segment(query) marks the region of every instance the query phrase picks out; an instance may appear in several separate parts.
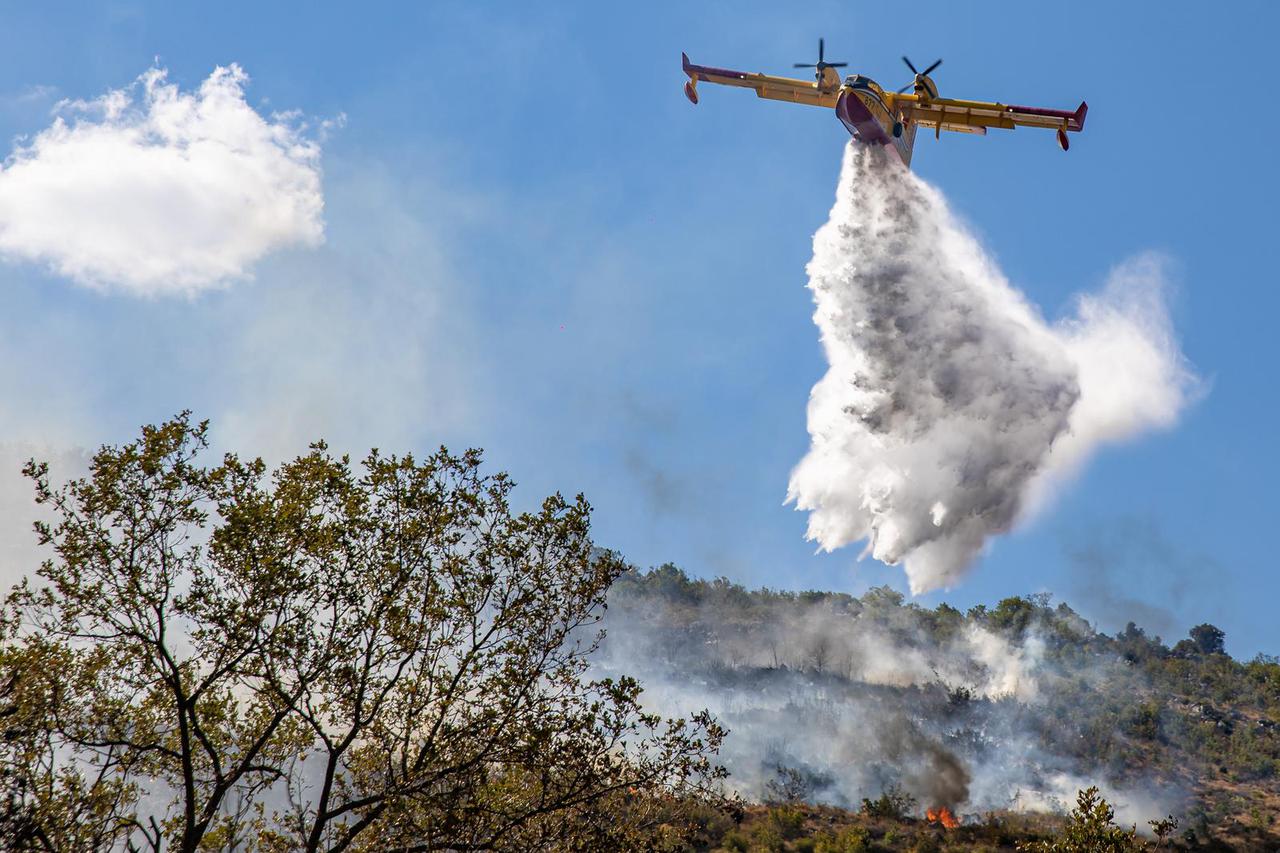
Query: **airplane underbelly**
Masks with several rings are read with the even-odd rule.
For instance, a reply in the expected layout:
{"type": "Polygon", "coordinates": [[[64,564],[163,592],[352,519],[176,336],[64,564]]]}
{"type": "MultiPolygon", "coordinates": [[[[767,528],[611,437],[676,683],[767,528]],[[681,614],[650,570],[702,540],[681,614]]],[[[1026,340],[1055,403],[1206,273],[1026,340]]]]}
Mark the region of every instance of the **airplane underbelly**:
{"type": "Polygon", "coordinates": [[[866,144],[887,145],[896,153],[905,165],[910,165],[913,133],[905,133],[900,137],[893,137],[892,130],[895,120],[882,103],[873,93],[847,88],[840,93],[836,108],[837,115],[856,141],[866,144]]]}

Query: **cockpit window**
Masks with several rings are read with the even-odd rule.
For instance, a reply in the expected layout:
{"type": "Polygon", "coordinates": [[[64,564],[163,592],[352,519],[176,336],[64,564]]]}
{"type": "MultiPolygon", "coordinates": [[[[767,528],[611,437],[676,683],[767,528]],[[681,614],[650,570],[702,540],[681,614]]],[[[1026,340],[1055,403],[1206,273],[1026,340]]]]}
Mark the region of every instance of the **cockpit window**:
{"type": "Polygon", "coordinates": [[[872,80],[868,77],[858,74],[847,76],[845,81],[845,85],[855,89],[859,89],[871,91],[877,95],[881,95],[883,90],[872,80]]]}

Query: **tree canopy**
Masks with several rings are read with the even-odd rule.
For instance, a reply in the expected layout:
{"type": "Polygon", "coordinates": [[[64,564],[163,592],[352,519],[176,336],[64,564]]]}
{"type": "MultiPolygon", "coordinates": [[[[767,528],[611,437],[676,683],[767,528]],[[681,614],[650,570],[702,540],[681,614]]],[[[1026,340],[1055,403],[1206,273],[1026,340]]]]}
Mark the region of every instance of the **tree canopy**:
{"type": "Polygon", "coordinates": [[[206,467],[208,425],[182,415],[94,455],[88,477],[55,487],[46,464],[27,466],[38,498],[54,515],[36,528],[51,557],[5,603],[0,662],[1,830],[22,849],[480,850],[640,846],[657,831],[677,832],[664,798],[699,799],[721,773],[711,761],[724,733],[706,714],[666,721],[641,711],[639,683],[630,678],[590,680],[586,672],[606,591],[625,565],[591,545],[587,501],[552,495],[535,512],[513,513],[507,476],[482,474],[480,453],[439,451],[423,459],[369,454],[358,466],[321,444],[277,469],[232,455],[206,467]]]}

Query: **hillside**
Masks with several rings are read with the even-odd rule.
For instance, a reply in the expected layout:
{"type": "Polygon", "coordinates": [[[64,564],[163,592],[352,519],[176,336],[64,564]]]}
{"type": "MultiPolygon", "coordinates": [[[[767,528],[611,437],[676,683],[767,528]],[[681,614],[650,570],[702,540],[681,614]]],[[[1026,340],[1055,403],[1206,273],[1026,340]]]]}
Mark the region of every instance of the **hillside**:
{"type": "Polygon", "coordinates": [[[803,849],[833,827],[864,825],[884,850],[918,842],[917,833],[885,829],[886,818],[936,834],[942,830],[923,821],[925,809],[948,808],[964,822],[958,833],[981,833],[996,848],[1048,831],[1075,802],[1077,790],[1096,784],[1116,809],[1118,823],[1146,828],[1146,821],[1171,814],[1179,818],[1178,843],[1199,849],[1277,849],[1280,840],[1275,821],[1280,811],[1280,662],[1268,655],[1241,662],[1226,655],[1222,630],[1202,624],[1171,646],[1132,623],[1114,637],[1097,631],[1068,605],[1042,595],[1011,598],[963,613],[945,604],[927,610],[888,588],[875,588],[859,598],[839,593],[750,590],[723,580],[697,581],[670,564],[649,572],[628,572],[610,594],[603,670],[628,668],[644,681],[651,710],[678,715],[706,706],[731,730],[721,757],[743,802],[774,805],[747,808],[743,827],[727,829],[707,844],[735,843],[753,833],[793,838],[775,849],[803,849]],[[888,796],[902,798],[889,816],[866,807],[888,796]]]}

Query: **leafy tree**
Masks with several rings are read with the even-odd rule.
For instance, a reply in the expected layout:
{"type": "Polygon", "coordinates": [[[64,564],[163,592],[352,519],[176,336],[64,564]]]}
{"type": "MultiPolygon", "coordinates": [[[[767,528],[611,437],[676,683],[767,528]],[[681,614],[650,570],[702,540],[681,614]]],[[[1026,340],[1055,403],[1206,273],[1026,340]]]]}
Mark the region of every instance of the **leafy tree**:
{"type": "MultiPolygon", "coordinates": [[[[953,638],[960,634],[964,627],[964,615],[958,610],[943,602],[932,612],[930,629],[932,635],[936,640],[944,642],[953,638]]],[[[930,616],[929,611],[924,611],[925,616],[930,616]]]]}
{"type": "Polygon", "coordinates": [[[861,604],[875,613],[882,613],[900,608],[904,601],[904,595],[888,585],[883,585],[868,590],[861,598],[861,604]]]}
{"type": "Polygon", "coordinates": [[[28,464],[38,502],[52,508],[55,520],[36,528],[53,555],[7,602],[0,653],[0,684],[11,684],[1,705],[14,735],[0,743],[6,817],[24,829],[29,849],[104,849],[428,850],[643,847],[659,825],[672,832],[668,793],[698,800],[722,773],[710,761],[725,732],[704,714],[668,722],[642,712],[634,679],[588,681],[586,670],[607,588],[624,569],[618,558],[592,549],[587,501],[548,497],[537,511],[515,515],[509,508],[510,479],[481,474],[478,451],[455,456],[443,449],[420,461],[372,453],[357,467],[320,445],[269,475],[263,462],[229,455],[215,468],[200,465],[208,428],[185,414],[94,456],[89,477],[55,489],[45,464],[28,464]]]}
{"type": "Polygon", "coordinates": [[[804,801],[812,792],[812,787],[805,775],[799,769],[778,764],[775,768],[775,777],[766,783],[764,801],[769,804],[792,804],[804,801]]]}
{"type": "Polygon", "coordinates": [[[1038,604],[1029,598],[1017,597],[1010,597],[1000,601],[997,607],[991,611],[988,617],[988,621],[992,628],[1002,631],[1015,638],[1022,638],[1037,613],[1038,604]]]}
{"type": "Polygon", "coordinates": [[[1170,815],[1165,818],[1156,820],[1149,820],[1148,822],[1157,840],[1158,848],[1163,850],[1167,841],[1178,828],[1179,822],[1176,817],[1170,815]]]}
{"type": "Polygon", "coordinates": [[[681,569],[671,563],[667,563],[651,571],[645,578],[646,584],[653,592],[674,602],[696,604],[700,591],[681,569]]]}
{"type": "Polygon", "coordinates": [[[862,813],[870,817],[885,818],[900,820],[914,811],[917,805],[917,799],[896,784],[890,786],[883,791],[880,797],[874,800],[866,798],[862,799],[861,806],[862,813]]]}
{"type": "Polygon", "coordinates": [[[1190,637],[1201,654],[1207,655],[1214,654],[1225,654],[1225,632],[1209,623],[1205,623],[1194,627],[1190,631],[1190,637]]]}
{"type": "Polygon", "coordinates": [[[1145,845],[1138,839],[1135,828],[1125,829],[1113,824],[1114,810],[1106,800],[1102,798],[1096,786],[1078,792],[1077,806],[1069,815],[1068,824],[1056,839],[1020,845],[1018,849],[1032,853],[1129,853],[1143,850],[1145,845]]]}

